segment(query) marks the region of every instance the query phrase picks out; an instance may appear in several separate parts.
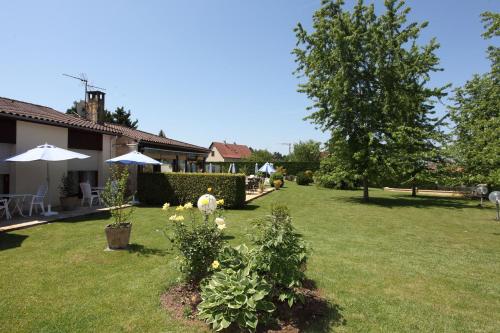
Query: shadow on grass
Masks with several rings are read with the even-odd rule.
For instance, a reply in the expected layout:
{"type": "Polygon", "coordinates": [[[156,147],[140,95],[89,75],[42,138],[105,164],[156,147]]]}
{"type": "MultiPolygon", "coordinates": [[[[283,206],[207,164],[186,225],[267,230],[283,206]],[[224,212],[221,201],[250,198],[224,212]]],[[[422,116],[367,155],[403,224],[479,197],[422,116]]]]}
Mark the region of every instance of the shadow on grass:
{"type": "Polygon", "coordinates": [[[0,233],[0,251],[15,248],[20,247],[22,243],[28,236],[24,235],[15,234],[9,233],[0,233]]]}
{"type": "Polygon", "coordinates": [[[401,195],[396,195],[389,197],[371,197],[367,203],[360,197],[346,197],[342,198],[336,197],[332,199],[339,200],[349,203],[356,203],[358,204],[379,206],[387,208],[402,207],[429,208],[438,207],[454,209],[462,209],[466,208],[473,209],[477,209],[477,206],[472,206],[462,199],[454,199],[439,197],[433,197],[429,196],[423,197],[412,197],[401,195]]]}
{"type": "Polygon", "coordinates": [[[229,209],[232,211],[252,211],[257,209],[261,206],[253,204],[252,204],[248,204],[241,208],[239,208],[229,209]]]}
{"type": "Polygon", "coordinates": [[[152,248],[148,248],[143,245],[134,243],[130,244],[127,249],[129,253],[135,253],[140,256],[143,256],[148,257],[153,255],[156,256],[165,256],[168,252],[165,250],[152,248]]]}
{"type": "Polygon", "coordinates": [[[222,238],[224,240],[230,240],[235,239],[235,237],[231,235],[223,235],[222,238]]]}
{"type": "Polygon", "coordinates": [[[84,215],[75,217],[52,221],[51,223],[73,223],[84,222],[102,220],[108,220],[111,216],[111,214],[107,211],[103,212],[94,212],[84,215]]]}

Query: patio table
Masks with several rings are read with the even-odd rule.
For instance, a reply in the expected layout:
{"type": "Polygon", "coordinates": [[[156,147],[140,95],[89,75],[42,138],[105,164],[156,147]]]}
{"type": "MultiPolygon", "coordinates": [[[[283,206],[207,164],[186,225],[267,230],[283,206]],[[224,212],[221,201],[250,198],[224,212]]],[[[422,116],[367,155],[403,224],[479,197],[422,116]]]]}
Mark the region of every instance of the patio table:
{"type": "Polygon", "coordinates": [[[20,216],[25,217],[22,210],[26,196],[32,196],[32,194],[0,194],[0,198],[4,198],[8,199],[8,201],[7,206],[12,205],[14,206],[13,210],[11,211],[11,215],[15,214],[16,209],[20,216]]]}

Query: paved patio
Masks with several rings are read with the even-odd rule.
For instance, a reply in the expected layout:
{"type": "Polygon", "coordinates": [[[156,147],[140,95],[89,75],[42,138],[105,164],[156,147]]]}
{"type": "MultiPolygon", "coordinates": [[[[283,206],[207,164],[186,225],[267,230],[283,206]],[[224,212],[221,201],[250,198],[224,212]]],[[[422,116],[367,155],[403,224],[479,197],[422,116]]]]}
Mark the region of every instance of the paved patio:
{"type": "Polygon", "coordinates": [[[59,220],[71,218],[78,217],[91,214],[100,213],[110,209],[102,206],[84,207],[79,206],[79,207],[72,211],[59,211],[56,209],[53,210],[60,212],[58,213],[60,214],[48,217],[40,215],[35,215],[35,214],[31,217],[28,216],[24,217],[18,215],[14,215],[12,219],[8,220],[5,219],[5,215],[0,221],[0,232],[6,232],[21,229],[32,227],[38,225],[44,224],[59,220]]]}
{"type": "MultiPolygon", "coordinates": [[[[102,206],[84,207],[79,206],[74,211],[63,211],[57,210],[57,206],[54,210],[59,212],[60,214],[48,217],[37,215],[23,217],[15,214],[11,220],[6,220],[4,216],[0,221],[0,232],[6,232],[23,229],[56,221],[104,212],[110,209],[102,206]]],[[[255,199],[274,191],[274,188],[266,188],[263,193],[257,192],[247,192],[245,202],[247,203],[255,199]]]]}

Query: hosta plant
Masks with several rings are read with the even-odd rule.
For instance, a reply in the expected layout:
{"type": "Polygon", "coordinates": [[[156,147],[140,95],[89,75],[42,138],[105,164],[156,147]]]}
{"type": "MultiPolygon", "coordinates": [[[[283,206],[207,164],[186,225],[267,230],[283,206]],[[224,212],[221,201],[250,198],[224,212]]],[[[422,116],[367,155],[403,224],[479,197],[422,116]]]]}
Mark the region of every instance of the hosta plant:
{"type": "Polygon", "coordinates": [[[255,271],[251,258],[256,254],[244,246],[233,248],[226,247],[220,257],[220,261],[214,261],[211,266],[215,273],[202,284],[201,293],[202,302],[198,305],[199,317],[211,325],[214,330],[219,331],[228,327],[233,323],[243,330],[254,332],[260,322],[267,322],[275,308],[269,297],[272,286],[255,271]]]}

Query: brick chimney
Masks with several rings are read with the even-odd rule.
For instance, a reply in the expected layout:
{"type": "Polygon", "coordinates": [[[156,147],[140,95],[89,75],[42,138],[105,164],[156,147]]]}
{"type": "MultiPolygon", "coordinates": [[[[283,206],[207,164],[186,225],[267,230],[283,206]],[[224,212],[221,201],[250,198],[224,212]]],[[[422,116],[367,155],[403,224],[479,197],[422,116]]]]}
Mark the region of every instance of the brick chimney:
{"type": "Polygon", "coordinates": [[[95,123],[104,123],[105,108],[104,110],[105,102],[105,93],[100,91],[94,90],[96,91],[87,91],[87,102],[86,119],[95,123]]]}

